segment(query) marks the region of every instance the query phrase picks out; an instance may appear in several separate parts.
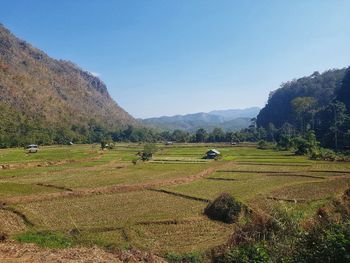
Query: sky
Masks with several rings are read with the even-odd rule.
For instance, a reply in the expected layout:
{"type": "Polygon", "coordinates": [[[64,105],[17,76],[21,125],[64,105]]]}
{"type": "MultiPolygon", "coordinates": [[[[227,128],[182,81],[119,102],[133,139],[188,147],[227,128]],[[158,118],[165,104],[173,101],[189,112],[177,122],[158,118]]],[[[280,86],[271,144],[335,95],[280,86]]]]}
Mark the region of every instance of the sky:
{"type": "Polygon", "coordinates": [[[134,117],[141,118],[256,106],[264,107],[270,91],[277,89],[281,83],[311,74],[315,71],[323,72],[328,69],[346,67],[350,65],[350,1],[346,0],[190,0],[56,0],[0,0],[0,22],[16,35],[55,58],[69,60],[98,76],[105,82],[113,99],[134,117]]]}

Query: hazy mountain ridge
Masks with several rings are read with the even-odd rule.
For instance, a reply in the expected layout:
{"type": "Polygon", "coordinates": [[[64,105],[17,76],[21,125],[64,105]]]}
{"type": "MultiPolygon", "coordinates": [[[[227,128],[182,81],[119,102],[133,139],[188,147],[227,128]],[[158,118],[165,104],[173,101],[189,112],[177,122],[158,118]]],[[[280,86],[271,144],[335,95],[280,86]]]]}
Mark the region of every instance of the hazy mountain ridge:
{"type": "Polygon", "coordinates": [[[220,110],[216,110],[209,112],[209,114],[223,117],[224,120],[227,121],[233,120],[239,118],[252,118],[257,116],[260,111],[260,108],[258,107],[248,107],[250,108],[240,109],[236,109],[220,110]]]}
{"type": "Polygon", "coordinates": [[[10,107],[13,111],[17,111],[30,118],[39,119],[47,125],[54,125],[65,126],[76,125],[85,126],[92,119],[104,126],[109,128],[113,128],[130,124],[137,124],[136,120],[115,103],[109,94],[106,85],[98,78],[87,71],[83,70],[71,62],[50,58],[47,54],[14,36],[10,31],[0,24],[0,103],[5,104],[10,107]]]}
{"type": "Polygon", "coordinates": [[[165,116],[152,118],[140,119],[141,122],[145,125],[163,130],[174,130],[178,129],[192,132],[200,128],[204,128],[210,131],[211,130],[216,127],[222,128],[226,131],[233,131],[248,127],[250,123],[250,119],[256,117],[260,110],[258,107],[250,107],[252,108],[242,109],[217,110],[206,113],[203,112],[191,114],[170,116],[165,116]]]}

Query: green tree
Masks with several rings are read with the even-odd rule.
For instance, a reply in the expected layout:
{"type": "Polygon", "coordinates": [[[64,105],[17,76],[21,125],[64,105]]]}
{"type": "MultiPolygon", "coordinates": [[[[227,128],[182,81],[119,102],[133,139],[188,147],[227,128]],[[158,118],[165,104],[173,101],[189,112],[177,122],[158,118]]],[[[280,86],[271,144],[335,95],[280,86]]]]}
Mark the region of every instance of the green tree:
{"type": "Polygon", "coordinates": [[[207,140],[208,136],[208,134],[206,130],[202,128],[201,128],[197,130],[196,133],[196,142],[205,142],[207,140]]]}
{"type": "Polygon", "coordinates": [[[304,134],[307,130],[311,128],[312,124],[314,121],[315,108],[317,104],[317,102],[315,98],[311,97],[297,97],[291,101],[292,108],[297,120],[299,121],[300,129],[301,133],[304,134]]]}
{"type": "Polygon", "coordinates": [[[348,68],[347,69],[344,78],[343,78],[341,87],[337,90],[336,95],[336,99],[344,103],[348,111],[349,114],[350,112],[350,67],[348,68]]]}
{"type": "Polygon", "coordinates": [[[278,130],[274,125],[273,123],[269,123],[269,124],[266,131],[267,135],[267,139],[270,141],[273,141],[274,143],[276,136],[276,135],[278,131],[278,130]]]}
{"type": "Polygon", "coordinates": [[[319,142],[316,139],[316,137],[314,131],[308,131],[308,132],[304,138],[300,136],[294,137],[293,140],[293,144],[296,149],[295,154],[298,155],[304,155],[311,154],[317,150],[319,146],[319,142]]]}
{"type": "Polygon", "coordinates": [[[224,131],[220,128],[214,128],[212,132],[209,135],[209,141],[214,142],[223,142],[225,139],[225,135],[224,131]]]}
{"type": "Polygon", "coordinates": [[[141,155],[141,159],[144,161],[148,161],[148,160],[152,159],[153,155],[157,150],[157,148],[155,144],[151,143],[148,143],[144,145],[144,147],[143,151],[141,155]]]}
{"type": "Polygon", "coordinates": [[[333,132],[334,136],[334,140],[335,150],[338,150],[338,142],[339,132],[341,132],[341,128],[342,126],[348,118],[348,116],[346,113],[346,108],[344,103],[337,101],[336,101],[332,103],[331,102],[330,106],[332,110],[333,114],[333,122],[331,127],[330,125],[330,131],[333,132]]]}
{"type": "Polygon", "coordinates": [[[172,140],[173,140],[177,142],[188,142],[190,136],[188,132],[181,130],[175,130],[172,135],[172,140]]]}
{"type": "Polygon", "coordinates": [[[277,144],[277,148],[281,150],[290,150],[293,146],[293,141],[291,136],[286,135],[282,135],[282,137],[281,135],[277,144]]]}

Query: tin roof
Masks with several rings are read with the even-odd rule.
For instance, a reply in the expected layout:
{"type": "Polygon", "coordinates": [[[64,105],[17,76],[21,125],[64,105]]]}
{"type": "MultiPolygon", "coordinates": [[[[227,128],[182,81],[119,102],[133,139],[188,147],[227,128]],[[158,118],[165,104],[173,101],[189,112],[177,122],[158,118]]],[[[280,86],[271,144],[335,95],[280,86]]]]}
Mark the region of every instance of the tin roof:
{"type": "Polygon", "coordinates": [[[221,153],[219,151],[215,149],[212,149],[207,152],[208,153],[212,152],[215,153],[219,155],[221,153]]]}

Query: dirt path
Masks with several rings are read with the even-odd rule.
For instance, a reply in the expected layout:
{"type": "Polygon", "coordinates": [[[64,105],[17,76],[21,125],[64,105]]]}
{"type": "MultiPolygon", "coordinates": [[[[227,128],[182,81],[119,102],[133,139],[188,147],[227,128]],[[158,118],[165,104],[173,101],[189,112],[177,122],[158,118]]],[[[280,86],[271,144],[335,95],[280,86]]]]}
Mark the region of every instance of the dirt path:
{"type": "Polygon", "coordinates": [[[179,178],[167,179],[161,180],[157,180],[152,182],[139,184],[133,184],[115,185],[102,187],[92,188],[87,188],[75,189],[72,191],[67,191],[51,193],[36,195],[22,196],[18,196],[6,198],[1,200],[2,203],[9,204],[26,203],[38,201],[50,200],[63,197],[79,197],[97,194],[104,194],[120,192],[138,191],[143,190],[164,186],[170,185],[185,184],[195,181],[208,176],[213,173],[220,168],[220,169],[233,164],[230,162],[226,163],[222,163],[218,162],[213,165],[213,167],[208,168],[196,174],[185,177],[179,178]]]}
{"type": "Polygon", "coordinates": [[[7,263],[43,263],[41,262],[50,263],[63,263],[61,262],[70,263],[110,263],[133,262],[144,262],[165,263],[165,260],[150,253],[138,251],[139,250],[123,251],[117,251],[113,253],[107,252],[97,247],[93,247],[89,248],[85,247],[81,247],[62,249],[53,249],[41,248],[33,244],[21,244],[14,242],[5,242],[0,244],[0,262],[7,263]]]}

